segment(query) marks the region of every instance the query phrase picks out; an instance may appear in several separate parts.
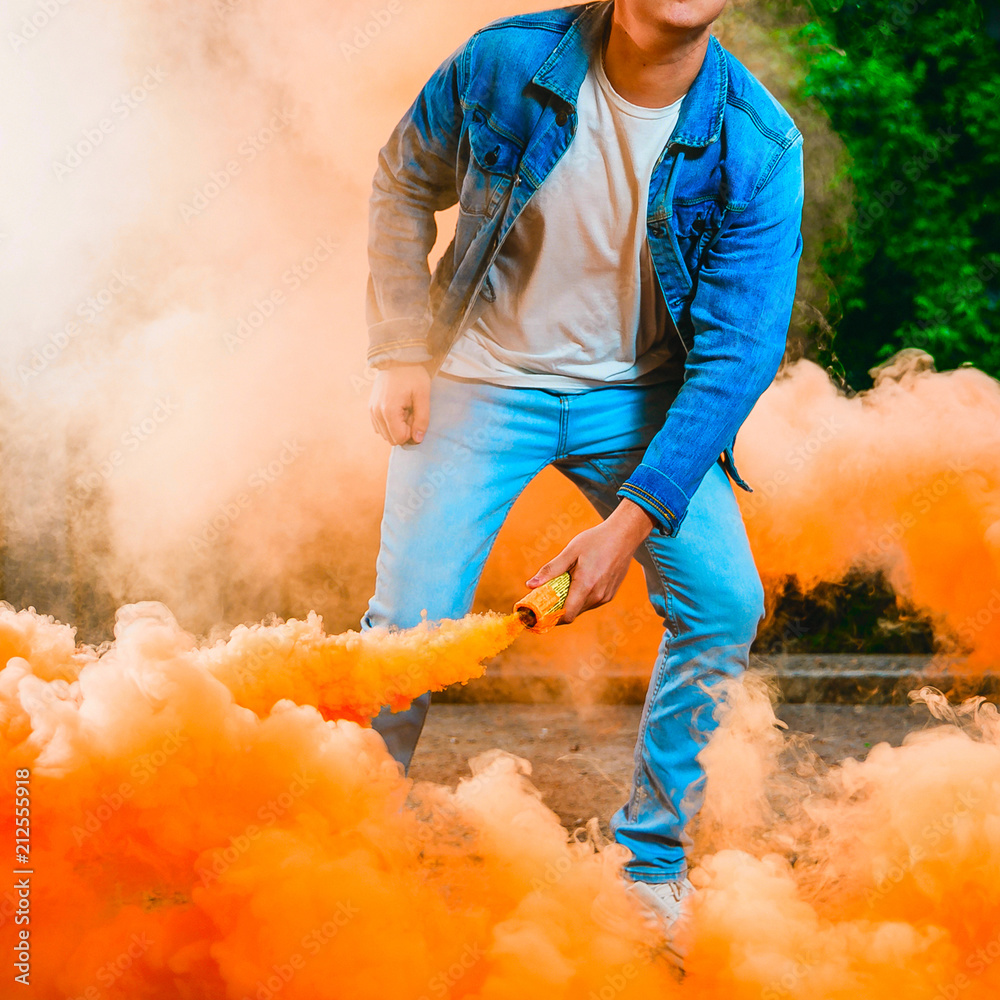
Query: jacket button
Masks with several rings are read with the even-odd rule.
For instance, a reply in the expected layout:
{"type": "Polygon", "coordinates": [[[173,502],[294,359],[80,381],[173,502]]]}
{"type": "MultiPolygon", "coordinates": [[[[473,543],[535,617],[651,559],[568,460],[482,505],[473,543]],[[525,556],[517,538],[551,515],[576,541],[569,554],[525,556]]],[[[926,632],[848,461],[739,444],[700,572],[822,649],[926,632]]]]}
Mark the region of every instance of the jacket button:
{"type": "Polygon", "coordinates": [[[559,110],[556,116],[556,121],[557,125],[561,126],[565,126],[568,120],[568,116],[565,110],[559,110]]]}
{"type": "Polygon", "coordinates": [[[484,159],[485,165],[490,166],[495,165],[498,159],[500,149],[499,145],[492,150],[485,154],[484,159]]]}

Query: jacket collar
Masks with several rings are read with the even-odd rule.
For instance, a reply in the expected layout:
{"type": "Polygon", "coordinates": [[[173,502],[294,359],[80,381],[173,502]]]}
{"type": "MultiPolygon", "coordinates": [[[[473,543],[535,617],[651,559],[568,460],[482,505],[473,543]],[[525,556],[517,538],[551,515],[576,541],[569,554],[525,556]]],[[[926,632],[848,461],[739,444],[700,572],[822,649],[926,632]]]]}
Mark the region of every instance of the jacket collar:
{"type": "Polygon", "coordinates": [[[689,147],[706,147],[719,139],[721,133],[728,90],[728,71],[725,51],[716,37],[711,34],[702,65],[681,106],[678,123],[670,141],[689,147]]]}
{"type": "MultiPolygon", "coordinates": [[[[555,48],[533,77],[533,83],[555,94],[570,105],[576,106],[580,88],[588,69],[590,54],[600,42],[606,17],[610,15],[614,0],[603,0],[584,6],[555,48]]],[[[721,45],[713,34],[710,38],[702,66],[682,104],[677,125],[671,138],[671,142],[691,147],[706,147],[720,137],[728,87],[728,75],[725,54],[721,45]]]]}

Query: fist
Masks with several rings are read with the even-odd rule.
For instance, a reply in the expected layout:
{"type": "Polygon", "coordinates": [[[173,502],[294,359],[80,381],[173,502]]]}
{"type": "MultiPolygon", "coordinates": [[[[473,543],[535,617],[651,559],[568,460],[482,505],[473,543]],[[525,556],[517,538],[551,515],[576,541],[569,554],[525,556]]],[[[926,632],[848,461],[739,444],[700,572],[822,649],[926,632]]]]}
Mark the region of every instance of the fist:
{"type": "Polygon", "coordinates": [[[370,398],[370,414],[374,429],[392,445],[411,443],[420,444],[428,427],[430,412],[430,390],[431,378],[426,368],[421,364],[398,366],[381,370],[377,373],[370,398]]]}

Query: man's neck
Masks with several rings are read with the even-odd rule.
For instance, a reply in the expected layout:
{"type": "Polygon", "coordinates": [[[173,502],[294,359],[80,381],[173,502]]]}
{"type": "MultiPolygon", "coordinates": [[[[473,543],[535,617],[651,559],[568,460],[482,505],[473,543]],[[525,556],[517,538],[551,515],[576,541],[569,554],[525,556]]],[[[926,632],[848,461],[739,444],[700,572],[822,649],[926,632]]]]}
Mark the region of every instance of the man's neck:
{"type": "Polygon", "coordinates": [[[710,38],[710,27],[706,26],[684,31],[669,29],[658,30],[655,26],[637,23],[624,17],[617,2],[612,11],[604,51],[605,72],[614,90],[626,100],[638,106],[655,108],[668,106],[678,100],[687,92],[700,70],[710,38]]]}

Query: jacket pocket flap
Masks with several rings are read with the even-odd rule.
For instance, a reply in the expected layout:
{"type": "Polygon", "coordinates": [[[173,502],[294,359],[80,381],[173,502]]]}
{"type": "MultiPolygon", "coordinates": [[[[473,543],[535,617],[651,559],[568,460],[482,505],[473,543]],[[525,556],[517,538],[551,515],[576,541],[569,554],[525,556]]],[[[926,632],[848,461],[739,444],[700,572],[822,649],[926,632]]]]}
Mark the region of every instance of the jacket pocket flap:
{"type": "Polygon", "coordinates": [[[487,121],[475,117],[468,129],[470,148],[477,165],[482,169],[491,173],[511,177],[516,173],[522,151],[516,143],[490,126],[487,121]]]}

